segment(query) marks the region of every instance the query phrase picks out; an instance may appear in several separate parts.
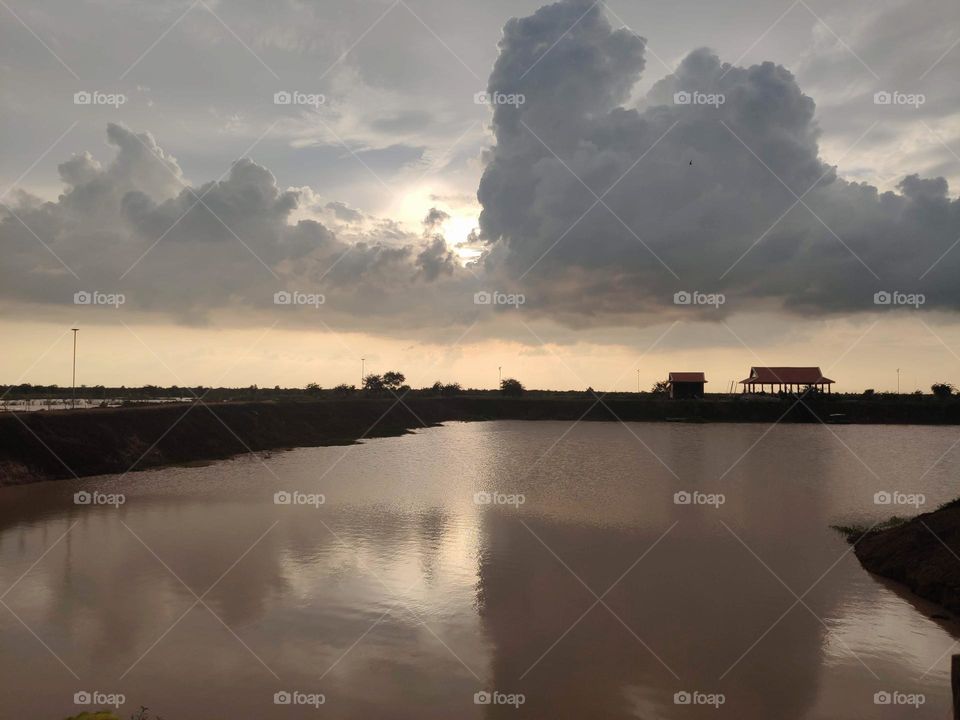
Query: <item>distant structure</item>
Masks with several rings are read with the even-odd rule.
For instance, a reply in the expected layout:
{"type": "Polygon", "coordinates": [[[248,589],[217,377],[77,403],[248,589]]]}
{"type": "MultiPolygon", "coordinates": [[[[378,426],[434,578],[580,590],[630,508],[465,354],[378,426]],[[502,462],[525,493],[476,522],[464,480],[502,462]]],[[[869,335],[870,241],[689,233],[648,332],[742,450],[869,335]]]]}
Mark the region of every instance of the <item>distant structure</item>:
{"type": "Polygon", "coordinates": [[[794,392],[808,386],[830,393],[833,380],[824,377],[819,367],[751,367],[750,376],[739,383],[743,386],[741,392],[764,392],[768,385],[770,392],[794,392]]]}
{"type": "Polygon", "coordinates": [[[669,396],[672,399],[702,398],[704,394],[704,386],[706,382],[705,373],[701,372],[670,372],[668,376],[669,396]]]}

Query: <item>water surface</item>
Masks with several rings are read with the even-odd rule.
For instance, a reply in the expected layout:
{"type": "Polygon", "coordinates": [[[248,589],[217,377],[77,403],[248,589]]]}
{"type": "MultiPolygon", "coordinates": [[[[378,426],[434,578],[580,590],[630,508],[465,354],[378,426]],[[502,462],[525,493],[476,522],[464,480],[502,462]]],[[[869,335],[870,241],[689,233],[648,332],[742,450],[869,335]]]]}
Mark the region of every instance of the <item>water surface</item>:
{"type": "Polygon", "coordinates": [[[143,703],[165,718],[522,718],[855,718],[948,717],[949,657],[958,626],[928,617],[937,609],[866,573],[830,524],[875,521],[914,510],[874,504],[878,490],[924,493],[928,509],[958,495],[956,429],[920,427],[707,425],[637,423],[489,422],[454,424],[353,446],[301,449],[210,464],[0,490],[0,600],[0,710],[29,709],[29,717],[58,719],[88,708],[73,704],[78,690],[125,694],[122,717],[143,703]],[[923,693],[920,710],[874,704],[875,692],[923,693]],[[124,494],[120,507],[73,504],[75,491],[124,494]],[[675,692],[722,693],[721,707],[675,705],[675,692]],[[323,693],[323,706],[276,705],[275,692],[323,693]],[[523,706],[474,704],[475,692],[523,693],[523,706]],[[323,494],[321,506],[274,504],[279,491],[323,494]],[[722,506],[675,504],[677,491],[724,495],[722,506]],[[524,499],[522,504],[477,504],[477,492],[501,500],[524,499]]]}

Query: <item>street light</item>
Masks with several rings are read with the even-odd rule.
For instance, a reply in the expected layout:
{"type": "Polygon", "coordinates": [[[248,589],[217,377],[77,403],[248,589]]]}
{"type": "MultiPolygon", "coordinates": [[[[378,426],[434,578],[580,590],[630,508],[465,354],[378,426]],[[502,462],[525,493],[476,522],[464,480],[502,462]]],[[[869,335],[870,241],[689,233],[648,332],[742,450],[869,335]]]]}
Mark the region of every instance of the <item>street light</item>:
{"type": "Polygon", "coordinates": [[[899,368],[898,367],[896,371],[897,373],[897,393],[899,396],[900,392],[900,372],[901,372],[899,368]]]}
{"type": "Polygon", "coordinates": [[[638,395],[640,392],[640,370],[638,367],[637,372],[637,389],[638,395]]]}
{"type": "Polygon", "coordinates": [[[365,376],[365,358],[361,358],[361,381],[360,386],[362,389],[363,385],[363,381],[365,376]]]}
{"type": "Polygon", "coordinates": [[[499,382],[498,387],[503,385],[502,384],[502,366],[498,366],[498,378],[499,382]]]}
{"type": "Polygon", "coordinates": [[[72,382],[72,394],[71,409],[75,409],[75,391],[76,369],[76,358],[77,336],[79,328],[71,328],[73,335],[73,359],[72,382]]]}

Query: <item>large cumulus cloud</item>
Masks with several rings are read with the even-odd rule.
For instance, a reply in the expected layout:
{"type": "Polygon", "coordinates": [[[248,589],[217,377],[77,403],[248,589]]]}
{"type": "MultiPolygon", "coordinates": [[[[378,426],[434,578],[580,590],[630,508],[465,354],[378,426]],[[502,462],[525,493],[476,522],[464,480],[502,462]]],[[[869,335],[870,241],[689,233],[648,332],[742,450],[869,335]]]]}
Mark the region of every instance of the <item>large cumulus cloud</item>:
{"type": "Polygon", "coordinates": [[[269,170],[248,159],[237,160],[222,179],[193,185],[152,136],[111,124],[106,132],[115,157],[104,165],[87,153],[60,164],[64,193],[51,203],[21,193],[0,215],[0,299],[9,303],[69,304],[74,292],[81,289],[126,293],[128,310],[154,311],[182,322],[204,322],[213,317],[251,323],[278,311],[271,299],[279,289],[326,294],[323,315],[291,312],[284,316],[388,333],[496,318],[488,332],[512,333],[506,311],[473,305],[473,292],[484,289],[525,294],[524,319],[549,318],[573,327],[653,322],[698,309],[673,305],[676,290],[726,293],[722,311],[702,310],[704,318],[737,311],[770,310],[801,314],[873,310],[873,293],[880,289],[923,292],[929,307],[958,308],[960,250],[945,253],[960,238],[960,207],[942,178],[905,177],[894,193],[846,180],[820,159],[815,106],[786,68],[770,63],[734,68],[703,48],[692,52],[633,106],[631,93],[645,67],[645,40],[625,29],[615,29],[592,0],[564,0],[506,24],[488,88],[492,97],[522,96],[525,102],[493,106],[493,139],[479,188],[481,259],[471,267],[462,267],[439,232],[447,214],[433,207],[416,233],[333,200],[319,201],[311,188],[284,189],[269,170]],[[677,104],[677,92],[723,96],[717,104],[677,104]]]}
{"type": "Polygon", "coordinates": [[[638,108],[624,106],[644,66],[644,40],[625,29],[613,30],[600,7],[585,0],[566,0],[507,23],[488,91],[524,95],[524,104],[500,104],[494,112],[495,143],[479,188],[482,235],[488,245],[486,268],[524,280],[529,295],[571,319],[672,308],[672,294],[679,289],[725,292],[728,312],[764,306],[805,312],[873,309],[873,293],[880,289],[925,292],[929,304],[957,308],[960,253],[949,254],[928,270],[960,235],[960,203],[950,199],[945,180],[909,176],[900,183],[898,193],[880,193],[870,185],[847,182],[819,159],[814,104],[787,69],[768,62],[747,68],[730,67],[705,48],[690,52],[674,73],[656,83],[638,108]],[[675,93],[722,94],[723,104],[677,104],[675,93]]]}
{"type": "MultiPolygon", "coordinates": [[[[187,183],[176,160],[163,151],[149,133],[135,133],[116,124],[107,128],[107,141],[117,149],[114,159],[104,167],[89,154],[78,155],[58,166],[65,191],[54,203],[24,196],[0,218],[0,242],[3,248],[2,285],[4,299],[68,306],[78,290],[125,294],[125,311],[156,311],[184,322],[205,322],[214,317],[244,321],[279,310],[302,322],[344,320],[373,329],[394,325],[400,317],[409,328],[431,323],[452,310],[451,301],[438,306],[432,295],[463,301],[467,298],[466,272],[456,264],[441,237],[404,233],[389,223],[351,231],[347,242],[318,219],[291,220],[310,191],[282,190],[269,170],[246,158],[236,161],[224,178],[194,187],[187,183]],[[326,295],[324,316],[274,306],[273,293],[284,290],[326,295]]],[[[325,208],[333,218],[353,222],[363,216],[334,201],[325,208]]]]}

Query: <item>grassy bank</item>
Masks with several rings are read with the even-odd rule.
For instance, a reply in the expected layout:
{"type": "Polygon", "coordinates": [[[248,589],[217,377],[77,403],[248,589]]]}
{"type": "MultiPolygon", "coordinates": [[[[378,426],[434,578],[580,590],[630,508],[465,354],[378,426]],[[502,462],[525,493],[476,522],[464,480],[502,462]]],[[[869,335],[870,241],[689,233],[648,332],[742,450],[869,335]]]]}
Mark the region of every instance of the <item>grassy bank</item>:
{"type": "Polygon", "coordinates": [[[855,543],[854,551],[864,568],[871,572],[904,584],[915,594],[940,605],[955,614],[960,615],[960,500],[956,500],[932,512],[923,514],[908,520],[897,518],[873,528],[837,528],[847,534],[848,540],[855,543]]]}
{"type": "Polygon", "coordinates": [[[960,423],[960,402],[888,402],[812,396],[799,405],[794,398],[671,400],[656,396],[611,395],[598,402],[595,396],[582,393],[543,395],[531,393],[515,399],[494,394],[435,397],[413,392],[398,403],[392,395],[373,397],[351,396],[298,401],[273,401],[175,404],[24,413],[0,413],[0,485],[85,475],[117,473],[176,463],[218,459],[245,452],[295,447],[351,443],[361,438],[396,435],[439,422],[497,419],[587,421],[650,421],[681,420],[693,422],[828,422],[839,419],[862,423],[960,423]]]}

